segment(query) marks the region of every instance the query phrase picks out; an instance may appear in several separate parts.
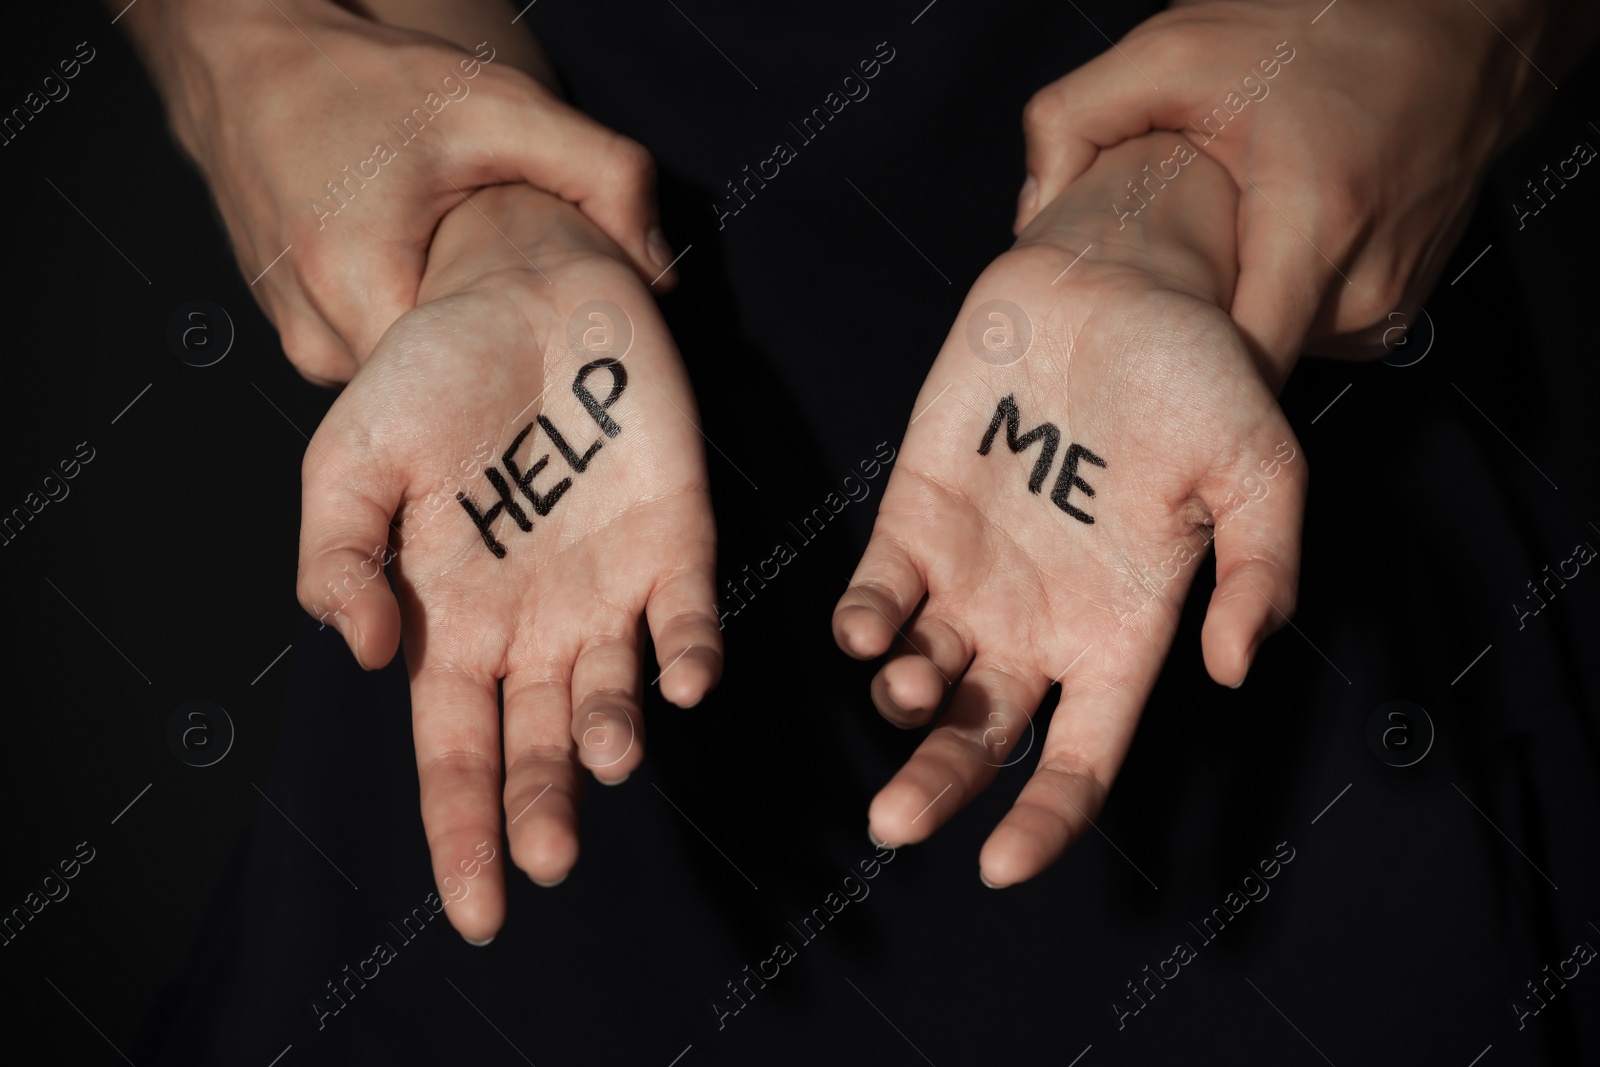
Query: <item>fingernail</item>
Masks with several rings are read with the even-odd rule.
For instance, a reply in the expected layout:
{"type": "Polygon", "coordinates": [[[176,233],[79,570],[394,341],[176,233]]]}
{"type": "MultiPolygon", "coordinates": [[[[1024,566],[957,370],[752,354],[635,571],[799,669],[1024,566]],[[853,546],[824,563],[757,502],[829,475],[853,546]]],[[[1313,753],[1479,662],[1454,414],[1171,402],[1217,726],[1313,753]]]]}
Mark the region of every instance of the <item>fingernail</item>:
{"type": "Polygon", "coordinates": [[[869,825],[868,833],[869,841],[876,847],[880,848],[885,846],[885,842],[878,838],[869,825]]]}
{"type": "Polygon", "coordinates": [[[660,227],[656,226],[650,229],[647,234],[647,250],[652,260],[658,268],[665,270],[673,260],[673,253],[660,227]]]}
{"type": "Polygon", "coordinates": [[[1004,888],[991,882],[984,876],[980,869],[980,880],[985,887],[996,890],[1004,888]]]}
{"type": "Polygon", "coordinates": [[[547,882],[534,878],[530,874],[530,879],[537,885],[543,888],[553,888],[558,886],[566,880],[568,874],[563,874],[561,877],[553,881],[547,882]]]}
{"type": "Polygon", "coordinates": [[[466,942],[470,945],[481,948],[487,946],[495,939],[495,935],[491,935],[489,938],[482,940],[474,940],[467,938],[463,935],[466,942]]]}
{"type": "Polygon", "coordinates": [[[596,776],[596,779],[600,784],[608,786],[619,786],[626,782],[631,776],[631,772],[619,778],[612,779],[608,779],[596,776]]]}
{"type": "Polygon", "coordinates": [[[1019,194],[1018,205],[1018,212],[1019,218],[1031,215],[1037,204],[1039,195],[1037,179],[1030,175],[1024,183],[1019,194]]]}

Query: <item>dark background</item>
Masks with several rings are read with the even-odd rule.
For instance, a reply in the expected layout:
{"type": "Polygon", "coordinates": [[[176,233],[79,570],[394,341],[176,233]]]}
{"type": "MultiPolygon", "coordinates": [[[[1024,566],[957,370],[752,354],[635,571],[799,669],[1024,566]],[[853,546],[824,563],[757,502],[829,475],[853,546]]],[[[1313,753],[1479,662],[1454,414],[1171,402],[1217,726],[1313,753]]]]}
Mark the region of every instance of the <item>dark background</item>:
{"type": "MultiPolygon", "coordinates": [[[[85,840],[96,857],[0,954],[11,1019],[2,1042],[76,1063],[348,1062],[625,1063],[1038,1063],[1099,1062],[1454,1063],[1600,1062],[1600,972],[1590,965],[1520,1032],[1509,1002],[1583,940],[1600,948],[1597,578],[1589,567],[1520,632],[1510,605],[1581,540],[1598,547],[1593,323],[1600,180],[1589,167],[1518,233],[1512,192],[1595,130],[1595,63],[1562,85],[1549,114],[1498,166],[1428,309],[1433,345],[1414,367],[1303,362],[1282,397],[1313,470],[1298,626],[1272,639],[1243,690],[1221,691],[1205,677],[1197,642],[1210,572],[1199,578],[1183,628],[1099,828],[1037,881],[995,894],[976,880],[977,849],[1026,777],[1026,760],[926,844],[909,848],[723,1030],[709,1006],[871,851],[865,805],[917,741],[878,720],[866,695],[871,670],[833,650],[827,616],[864,543],[884,478],[727,625],[728,679],[693,712],[649,706],[649,756],[624,788],[589,792],[581,863],[555,891],[512,877],[509,922],[489,949],[471,949],[439,920],[320,1032],[308,1004],[432,889],[417,808],[403,671],[366,675],[294,603],[299,457],[332,396],[295,375],[234,264],[203,184],[172,149],[150,84],[103,10],[10,11],[0,108],[10,109],[85,38],[99,54],[0,156],[8,212],[5,511],[86,440],[95,457],[1,554],[8,591],[4,913],[85,840]],[[1283,840],[1296,852],[1272,887],[1120,1032],[1111,1004],[1283,840]],[[228,358],[206,369],[183,364],[165,340],[174,309],[197,298],[223,306],[238,332],[228,358]],[[1425,707],[1437,735],[1425,760],[1404,770],[1384,765],[1365,739],[1371,713],[1390,699],[1425,707]],[[166,740],[173,710],[196,698],[225,707],[237,733],[225,760],[203,769],[181,763],[166,740]]],[[[941,2],[866,10],[843,4],[684,7],[742,75],[670,6],[547,3],[528,13],[579,105],[654,149],[684,283],[662,302],[698,389],[707,434],[759,488],[709,451],[726,575],[755,562],[883,439],[897,445],[918,385],[972,279],[1004,247],[1021,170],[1020,107],[1032,90],[1102,49],[1147,9],[941,2]],[[708,202],[884,39],[898,54],[856,103],[720,233],[708,202]],[[852,181],[918,245],[931,267],[849,186],[852,181]]]]}

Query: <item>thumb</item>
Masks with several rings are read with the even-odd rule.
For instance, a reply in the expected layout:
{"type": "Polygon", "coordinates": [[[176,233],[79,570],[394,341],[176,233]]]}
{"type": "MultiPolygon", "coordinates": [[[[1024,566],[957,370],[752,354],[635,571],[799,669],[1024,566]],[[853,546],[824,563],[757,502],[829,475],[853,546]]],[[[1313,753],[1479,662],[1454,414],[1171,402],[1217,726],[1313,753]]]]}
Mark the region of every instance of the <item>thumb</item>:
{"type": "Polygon", "coordinates": [[[1230,313],[1254,353],[1266,360],[1262,369],[1275,393],[1280,390],[1311,329],[1331,283],[1348,284],[1334,264],[1290,218],[1311,218],[1311,205],[1292,193],[1276,192],[1271,200],[1257,185],[1241,184],[1239,272],[1230,313]]]}
{"type": "Polygon", "coordinates": [[[313,439],[302,467],[302,507],[297,594],[301,605],[320,622],[337,627],[361,667],[370,671],[387,665],[398,648],[400,633],[399,608],[382,569],[395,555],[389,546],[390,518],[398,507],[401,495],[399,481],[388,473],[335,460],[336,446],[317,440],[324,435],[319,432],[313,439]],[[379,486],[375,492],[361,486],[379,486]]]}
{"type": "Polygon", "coordinates": [[[1166,78],[1173,83],[1158,86],[1147,79],[1121,49],[1105,53],[1034,94],[1023,111],[1027,178],[1019,199],[1015,231],[1020,233],[1037,212],[1052,201],[1091,165],[1100,148],[1112,146],[1157,128],[1177,128],[1182,125],[1186,87],[1168,72],[1166,78]]]}
{"type": "Polygon", "coordinates": [[[655,194],[655,162],[641,144],[604,126],[556,98],[547,95],[533,103],[495,100],[493,106],[476,113],[483,116],[474,133],[493,182],[524,181],[573,203],[623,250],[642,279],[660,291],[670,287],[676,276],[666,272],[674,257],[658,225],[659,214],[655,194]]]}
{"type": "Polygon", "coordinates": [[[1263,458],[1254,456],[1201,492],[1214,519],[1217,580],[1202,630],[1202,648],[1209,675],[1221,685],[1241,686],[1262,640],[1286,624],[1295,610],[1304,501],[1308,482],[1306,461],[1287,423],[1281,423],[1281,435],[1274,449],[1263,458]]]}

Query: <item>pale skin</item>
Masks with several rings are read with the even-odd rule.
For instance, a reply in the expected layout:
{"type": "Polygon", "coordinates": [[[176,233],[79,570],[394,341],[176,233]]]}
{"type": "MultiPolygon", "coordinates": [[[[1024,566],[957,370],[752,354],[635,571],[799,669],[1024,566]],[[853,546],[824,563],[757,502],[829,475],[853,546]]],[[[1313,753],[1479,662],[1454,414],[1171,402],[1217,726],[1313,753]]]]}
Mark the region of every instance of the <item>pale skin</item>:
{"type": "Polygon", "coordinates": [[[1395,326],[1410,326],[1410,312],[1389,318],[1406,301],[1421,302],[1431,290],[1469,217],[1487,164],[1524,130],[1600,35],[1600,7],[1585,0],[1344,0],[1326,9],[1289,0],[1176,0],[1171,8],[1135,27],[1117,46],[1035,93],[1024,113],[1027,179],[1018,199],[1017,233],[1089,166],[1099,150],[1154,129],[1194,131],[1207,153],[1226,167],[1239,191],[1237,218],[1239,278],[1229,310],[1270,381],[1280,387],[1304,349],[1345,358],[1380,358],[1395,326]]]}
{"type": "MultiPolygon", "coordinates": [[[[319,426],[304,461],[299,593],[305,609],[337,626],[364,668],[388,664],[402,638],[410,681],[423,821],[443,899],[483,841],[496,846],[505,832],[514,864],[543,886],[564,880],[578,856],[577,811],[586,769],[603,783],[620,783],[643,759],[643,689],[656,674],[665,699],[683,707],[695,706],[721,675],[722,649],[714,592],[715,536],[695,402],[671,338],[625,255],[574,207],[525,185],[487,188],[445,216],[434,238],[417,308],[397,320],[319,426]],[[541,495],[569,476],[573,484],[543,517],[518,494],[533,529],[524,533],[503,511],[494,525],[505,558],[494,556],[454,495],[462,490],[484,510],[499,498],[480,468],[495,466],[521,429],[542,412],[580,455],[596,440],[602,444],[579,473],[537,428],[512,457],[524,472],[546,453],[550,463],[531,485],[541,495]],[[619,332],[617,314],[586,320],[576,346],[568,336],[573,312],[598,296],[632,322],[625,390],[606,411],[620,431],[608,438],[571,388],[575,374],[619,332]],[[647,671],[640,654],[643,620],[654,643],[657,661],[647,671]],[[377,570],[395,541],[394,593],[377,570]]],[[[504,918],[503,864],[487,864],[447,915],[465,938],[479,943],[495,935],[504,918]]],[[[610,373],[600,370],[586,384],[603,400],[610,394],[610,373]]]]}
{"type": "Polygon", "coordinates": [[[889,655],[871,687],[874,704],[889,721],[908,728],[928,722],[953,685],[954,694],[940,722],[870,805],[869,833],[894,847],[924,840],[984,788],[1029,735],[1026,724],[1057,677],[1063,692],[1031,779],[979,854],[981,877],[1000,888],[1036,876],[1084,831],[1102,806],[1172,640],[1180,609],[1214,523],[1218,581],[1201,635],[1207,670],[1219,684],[1240,685],[1261,641],[1293,613],[1307,466],[1274,395],[1226,312],[1236,277],[1233,221],[1236,195],[1225,169],[1198,155],[1123,229],[1109,206],[1128,178],[1172,155],[1179,135],[1151,134],[1103,151],[1078,181],[1032,220],[1015,245],[979,277],[917,400],[868,548],[832,618],[839,647],[858,659],[889,655]],[[1074,488],[1068,501],[1095,519],[1087,525],[1050,502],[1055,469],[1036,496],[1027,486],[1040,446],[1013,455],[1002,431],[987,456],[977,450],[1001,397],[1014,396],[1023,432],[1048,419],[1062,430],[1057,469],[1070,442],[1080,442],[1107,463],[1077,467],[1095,495],[1074,488]],[[1018,304],[1033,324],[1035,345],[1019,362],[999,367],[976,357],[965,338],[965,318],[994,298],[1018,304]],[[1270,491],[1251,490],[1275,459],[1270,491]],[[1139,576],[1176,571],[1163,581],[1139,576]]]}
{"type": "Polygon", "coordinates": [[[431,236],[444,215],[482,186],[525,181],[578,205],[621,248],[641,279],[664,291],[676,281],[667,267],[674,256],[658,225],[652,157],[641,145],[600,125],[562,100],[543,54],[507,0],[456,0],[446,5],[407,0],[237,2],[233,0],[173,0],[136,4],[107,0],[140,53],[165,101],[173,134],[207,179],[252,293],[277,328],[286,354],[303,376],[325,385],[349,381],[395,318],[419,303],[431,236]],[[380,142],[394,151],[390,162],[374,152],[380,142]]]}
{"type": "MultiPolygon", "coordinates": [[[[1273,400],[1309,337],[1326,351],[1371,358],[1384,350],[1352,334],[1430,288],[1471,205],[1484,165],[1535,113],[1548,86],[1533,64],[1560,80],[1595,37],[1600,9],[1566,0],[1343,1],[1312,26],[1301,4],[1184,2],[1133,31],[1119,47],[1038,93],[1026,113],[1028,183],[1019,201],[1018,244],[979,279],[917,402],[871,545],[833,620],[840,647],[858,658],[888,654],[872,699],[892,722],[921,725],[954,687],[946,717],[871,805],[871,833],[895,846],[925,839],[1021,751],[1030,717],[1053,679],[1064,689],[1033,779],[979,856],[984,881],[1000,887],[1037,875],[1099,812],[1170,643],[1184,595],[1214,534],[1219,580],[1202,635],[1207,671],[1221,684],[1240,685],[1262,639],[1292,615],[1307,464],[1273,400]],[[1283,40],[1295,51],[1273,78],[1135,219],[1120,227],[1111,208],[1180,138],[1146,131],[1200,123],[1283,40]],[[1020,304],[1036,329],[1033,350],[1011,367],[984,363],[968,349],[964,325],[992,298],[1020,304]],[[1003,396],[1017,403],[1021,433],[1050,422],[1062,437],[1041,494],[1027,491],[1039,444],[1013,455],[1003,431],[986,456],[977,447],[1003,396]],[[1049,499],[1072,443],[1106,460],[1081,462],[1067,498],[1095,523],[1082,523],[1049,499]]],[[[363,667],[382,666],[406,636],[425,824],[451,921],[477,943],[501,925],[504,864],[486,864],[464,900],[448,890],[506,829],[514,863],[543,885],[561,880],[577,858],[576,805],[585,766],[604,782],[620,781],[642,757],[640,620],[652,630],[664,696],[692,707],[721,673],[711,569],[714,543],[693,399],[644,284],[670,286],[648,152],[562,104],[542,55],[503,1],[285,0],[246,9],[225,0],[175,0],[129,8],[123,21],[153,71],[179,140],[209,180],[248,279],[291,242],[295,250],[253,287],[299,371],[318,382],[351,381],[307,453],[300,593],[309,611],[340,629],[363,667]],[[526,534],[501,514],[497,560],[452,497],[459,484],[484,507],[496,499],[482,472],[542,410],[582,449],[602,440],[592,468],[576,473],[537,431],[517,455],[552,454],[538,491],[570,474],[569,493],[526,534]],[[567,317],[594,297],[622,306],[635,331],[615,438],[604,437],[568,386],[585,357],[565,345],[567,317]],[[308,201],[414,106],[483,41],[496,56],[417,141],[323,226],[308,201]],[[397,541],[397,601],[377,570],[397,541]]]]}

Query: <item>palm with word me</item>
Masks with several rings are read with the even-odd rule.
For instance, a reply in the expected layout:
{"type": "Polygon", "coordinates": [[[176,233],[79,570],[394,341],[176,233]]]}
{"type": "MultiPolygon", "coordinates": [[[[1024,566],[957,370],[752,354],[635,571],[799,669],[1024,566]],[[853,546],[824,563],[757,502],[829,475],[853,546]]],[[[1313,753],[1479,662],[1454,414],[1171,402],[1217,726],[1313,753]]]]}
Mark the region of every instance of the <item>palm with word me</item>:
{"type": "Polygon", "coordinates": [[[1237,193],[1222,167],[1201,156],[1120,231],[1112,202],[1145,164],[1170,157],[1177,134],[1154,134],[1108,150],[980,276],[923,387],[868,548],[833,617],[839,647],[861,659],[889,654],[871,689],[883,716],[906,728],[926,724],[950,694],[946,714],[870,806],[872,835],[894,846],[922,841],[990,783],[1003,763],[1022,756],[1031,718],[1055,680],[1063,691],[1033,776],[981,852],[980,873],[992,886],[1010,885],[1037,875],[1086,829],[1103,804],[1174,635],[1183,601],[1214,521],[1218,579],[1201,639],[1209,672],[1221,684],[1240,685],[1259,642],[1293,611],[1306,469],[1289,426],[1226,312],[1236,274],[1233,231],[1237,193]],[[1017,362],[978,357],[966,338],[972,315],[981,328],[1032,330],[1032,348],[1017,362]],[[1027,320],[988,326],[996,301],[1010,302],[1027,320]]]}
{"type": "MultiPolygon", "coordinates": [[[[402,633],[410,678],[423,819],[440,887],[506,826],[513,861],[541,885],[559,882],[577,860],[576,812],[585,764],[604,782],[618,783],[642,760],[640,616],[648,617],[665,698],[685,708],[699,701],[720,675],[722,652],[713,581],[715,536],[694,401],[678,355],[645,287],[621,252],[573,206],[525,185],[487,188],[446,216],[434,238],[419,306],[396,321],[319,427],[304,461],[299,596],[306,609],[337,624],[361,665],[374,670],[391,660],[402,633]],[[391,556],[394,593],[377,570],[391,556]]],[[[496,866],[448,913],[457,929],[474,942],[493,936],[504,918],[504,884],[496,866]]]]}

